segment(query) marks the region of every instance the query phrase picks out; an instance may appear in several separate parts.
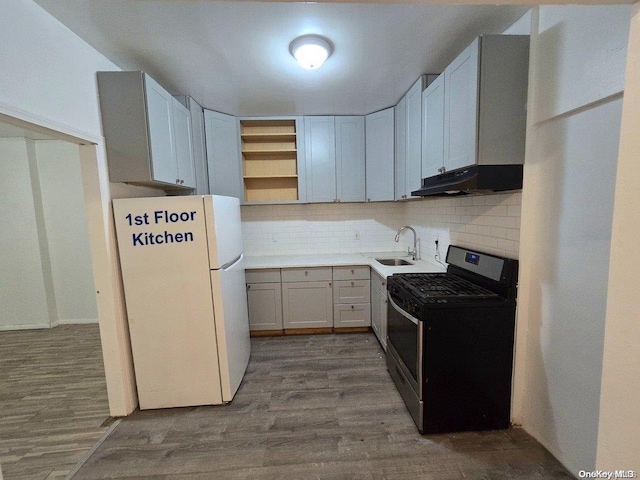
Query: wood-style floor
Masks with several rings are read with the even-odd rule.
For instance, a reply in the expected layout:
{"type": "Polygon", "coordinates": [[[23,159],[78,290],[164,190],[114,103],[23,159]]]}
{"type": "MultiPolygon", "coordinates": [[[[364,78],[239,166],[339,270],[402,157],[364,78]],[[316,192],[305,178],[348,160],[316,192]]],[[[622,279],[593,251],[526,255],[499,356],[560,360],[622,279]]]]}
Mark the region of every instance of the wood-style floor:
{"type": "Polygon", "coordinates": [[[109,417],[108,404],[98,324],[85,325],[66,325],[44,330],[0,331],[0,463],[5,480],[39,480],[63,479],[90,450],[107,429],[103,424],[109,417]]]}
{"type": "Polygon", "coordinates": [[[382,351],[372,334],[253,338],[251,361],[244,380],[233,402],[226,406],[209,406],[137,412],[122,421],[74,476],[73,480],[103,479],[107,478],[159,480],[292,479],[550,479],[571,478],[565,469],[539,444],[521,429],[498,431],[425,436],[419,435],[387,372],[382,351]]]}

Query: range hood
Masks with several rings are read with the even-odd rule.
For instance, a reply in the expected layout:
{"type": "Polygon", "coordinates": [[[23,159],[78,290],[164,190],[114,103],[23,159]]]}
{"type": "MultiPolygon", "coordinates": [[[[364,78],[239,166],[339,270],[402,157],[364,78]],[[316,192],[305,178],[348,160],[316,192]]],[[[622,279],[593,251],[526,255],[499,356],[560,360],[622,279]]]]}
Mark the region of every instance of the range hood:
{"type": "Polygon", "coordinates": [[[523,164],[510,164],[508,165],[475,165],[454,170],[438,175],[422,179],[422,188],[411,192],[411,196],[436,196],[478,194],[522,189],[523,169],[523,164]]]}

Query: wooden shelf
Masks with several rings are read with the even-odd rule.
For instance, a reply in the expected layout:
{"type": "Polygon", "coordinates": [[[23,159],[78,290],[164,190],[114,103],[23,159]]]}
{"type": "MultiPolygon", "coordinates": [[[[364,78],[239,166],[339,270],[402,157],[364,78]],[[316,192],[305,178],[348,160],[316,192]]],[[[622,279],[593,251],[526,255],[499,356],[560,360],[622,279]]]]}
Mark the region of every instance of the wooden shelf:
{"type": "Polygon", "coordinates": [[[298,186],[296,128],[295,120],[241,120],[241,132],[243,163],[243,174],[245,193],[246,202],[294,201],[299,199],[298,186]]]}
{"type": "Polygon", "coordinates": [[[299,176],[295,175],[258,175],[254,176],[246,175],[245,174],[244,179],[266,179],[287,178],[296,178],[299,176]]]}
{"type": "Polygon", "coordinates": [[[244,142],[296,142],[296,133],[244,133],[240,135],[244,142]]]}

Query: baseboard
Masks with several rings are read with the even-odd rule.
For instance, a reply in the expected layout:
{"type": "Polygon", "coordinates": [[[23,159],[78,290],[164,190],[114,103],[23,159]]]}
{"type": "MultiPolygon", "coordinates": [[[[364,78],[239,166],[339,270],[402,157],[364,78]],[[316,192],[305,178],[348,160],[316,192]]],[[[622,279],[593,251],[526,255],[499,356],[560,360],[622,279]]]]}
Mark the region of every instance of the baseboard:
{"type": "Polygon", "coordinates": [[[89,318],[85,319],[62,319],[51,323],[51,328],[61,325],[87,324],[98,324],[98,318],[89,318]]]}
{"type": "Polygon", "coordinates": [[[49,329],[52,327],[47,322],[42,324],[35,324],[13,325],[0,325],[0,331],[21,330],[44,329],[49,329]]]}

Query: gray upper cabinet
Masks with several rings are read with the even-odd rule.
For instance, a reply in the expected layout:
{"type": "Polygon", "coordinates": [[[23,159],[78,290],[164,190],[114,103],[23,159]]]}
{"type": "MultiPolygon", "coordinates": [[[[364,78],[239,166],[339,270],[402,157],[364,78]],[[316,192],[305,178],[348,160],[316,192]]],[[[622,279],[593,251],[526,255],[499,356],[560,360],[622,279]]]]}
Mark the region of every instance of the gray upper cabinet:
{"type": "Polygon", "coordinates": [[[474,164],[477,141],[478,94],[479,66],[478,61],[479,57],[480,39],[475,39],[444,71],[445,87],[445,132],[444,137],[445,141],[444,150],[446,171],[474,164]]]}
{"type": "Polygon", "coordinates": [[[365,202],[365,119],[361,116],[337,116],[335,120],[336,176],[336,199],[341,202],[365,202]]]}
{"type": "Polygon", "coordinates": [[[308,203],[321,202],[363,202],[365,198],[366,181],[365,176],[365,122],[363,116],[304,116],[305,134],[306,185],[306,198],[308,203]]]}
{"type": "Polygon", "coordinates": [[[411,197],[410,191],[420,188],[422,176],[421,170],[422,164],[422,93],[427,77],[423,74],[413,85],[396,106],[396,163],[395,176],[396,182],[395,200],[406,199],[411,197]]]}
{"type": "Polygon", "coordinates": [[[445,98],[444,93],[444,75],[440,75],[437,79],[430,84],[423,92],[422,97],[422,109],[423,119],[422,126],[423,130],[422,153],[422,173],[423,177],[429,177],[441,173],[444,162],[444,102],[445,98]]]}
{"type": "Polygon", "coordinates": [[[398,200],[406,198],[406,140],[407,118],[406,96],[404,96],[395,107],[395,191],[394,198],[398,200]]]}
{"type": "Polygon", "coordinates": [[[209,189],[211,194],[231,196],[243,200],[242,170],[240,148],[239,122],[236,117],[205,109],[204,114],[207,159],[209,179],[209,189]]]}
{"type": "Polygon", "coordinates": [[[423,92],[423,176],[427,177],[472,165],[520,164],[524,162],[529,45],[529,37],[517,35],[483,35],[472,42],[445,70],[441,76],[423,92]]]}
{"type": "Polygon", "coordinates": [[[406,114],[407,118],[406,127],[406,143],[405,192],[406,198],[411,198],[411,191],[421,188],[422,172],[421,166],[422,162],[422,101],[421,97],[426,81],[426,74],[418,79],[407,93],[406,114]]]}
{"type": "Polygon", "coordinates": [[[304,117],[305,139],[306,177],[307,202],[336,202],[335,138],[335,117],[331,116],[304,117]]]}
{"type": "Polygon", "coordinates": [[[394,163],[395,159],[394,152],[394,127],[395,109],[391,107],[384,110],[367,115],[365,119],[366,155],[366,201],[387,201],[394,200],[394,163]]]}
{"type": "Polygon", "coordinates": [[[204,195],[209,194],[209,183],[205,139],[204,110],[192,97],[188,96],[175,96],[189,111],[191,119],[191,142],[193,151],[195,182],[195,194],[200,195],[204,195]]]}
{"type": "Polygon", "coordinates": [[[106,147],[110,181],[132,183],[170,190],[195,187],[195,180],[193,174],[193,159],[190,136],[190,119],[182,105],[150,77],[142,72],[98,72],[97,76],[102,120],[106,147]]]}
{"type": "Polygon", "coordinates": [[[173,97],[172,102],[172,116],[173,120],[177,169],[180,184],[194,188],[196,187],[196,182],[192,141],[191,115],[188,109],[173,97]]]}

